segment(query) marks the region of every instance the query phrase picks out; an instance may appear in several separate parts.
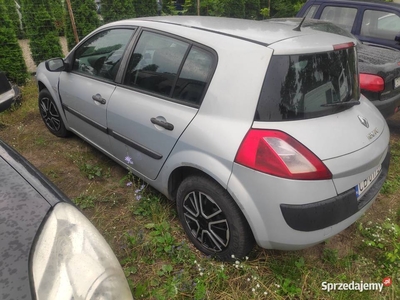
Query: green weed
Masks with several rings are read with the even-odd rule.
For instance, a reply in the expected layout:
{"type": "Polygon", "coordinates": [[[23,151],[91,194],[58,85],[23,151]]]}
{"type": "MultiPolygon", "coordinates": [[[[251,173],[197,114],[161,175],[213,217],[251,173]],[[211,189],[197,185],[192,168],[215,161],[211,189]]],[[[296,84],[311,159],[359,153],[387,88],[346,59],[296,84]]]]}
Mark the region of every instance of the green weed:
{"type": "Polygon", "coordinates": [[[73,199],[73,202],[81,208],[81,209],[92,208],[95,206],[95,197],[90,195],[89,195],[82,194],[77,197],[73,199]]]}

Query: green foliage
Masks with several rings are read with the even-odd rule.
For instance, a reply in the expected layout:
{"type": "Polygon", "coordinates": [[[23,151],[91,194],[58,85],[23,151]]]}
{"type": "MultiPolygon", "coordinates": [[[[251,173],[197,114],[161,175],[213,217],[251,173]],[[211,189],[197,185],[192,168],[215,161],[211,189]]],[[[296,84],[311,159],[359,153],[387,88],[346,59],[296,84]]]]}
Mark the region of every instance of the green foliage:
{"type": "Polygon", "coordinates": [[[268,8],[264,8],[260,9],[260,14],[264,19],[269,17],[270,15],[270,9],[268,8]]]}
{"type": "Polygon", "coordinates": [[[400,258],[400,226],[397,224],[395,212],[389,211],[389,216],[381,223],[376,223],[368,222],[367,224],[359,223],[358,229],[364,238],[363,240],[364,246],[371,250],[368,251],[382,268],[375,270],[377,272],[377,276],[384,277],[390,275],[395,278],[399,276],[400,258]]]}
{"type": "Polygon", "coordinates": [[[257,19],[259,15],[260,11],[260,0],[245,0],[245,18],[248,19],[257,19]]]}
{"type": "MultiPolygon", "coordinates": [[[[224,8],[226,4],[226,0],[201,0],[200,5],[200,15],[207,16],[224,16],[224,8]]],[[[193,15],[197,15],[197,0],[186,0],[185,4],[183,6],[184,10],[183,14],[193,15]]]]}
{"type": "MultiPolygon", "coordinates": [[[[94,0],[71,0],[71,5],[73,13],[79,41],[95,29],[100,25],[100,21],[98,16],[96,12],[96,8],[94,0]]],[[[65,35],[67,39],[68,47],[71,50],[76,44],[70,17],[67,5],[65,5],[65,35]]]]}
{"type": "Polygon", "coordinates": [[[381,193],[384,194],[390,195],[395,193],[399,190],[400,186],[400,173],[399,175],[400,167],[400,146],[398,143],[394,143],[396,144],[391,145],[391,163],[388,176],[382,188],[381,193]]]}
{"type": "Polygon", "coordinates": [[[136,17],[141,17],[152,16],[157,15],[157,5],[156,0],[133,0],[134,5],[135,9],[136,17]]]}
{"type": "Polygon", "coordinates": [[[81,209],[92,208],[95,206],[95,197],[90,195],[80,194],[82,195],[80,195],[74,199],[73,198],[73,202],[81,208],[81,209]]]}
{"type": "Polygon", "coordinates": [[[13,28],[12,23],[8,17],[8,11],[5,6],[3,0],[0,0],[0,43],[1,47],[0,56],[0,70],[4,71],[9,80],[16,82],[18,84],[25,84],[28,77],[27,69],[23,58],[22,51],[19,45],[15,32],[13,28]]]}
{"type": "Polygon", "coordinates": [[[60,1],[62,0],[49,0],[51,5],[52,11],[54,17],[54,21],[55,27],[59,35],[62,36],[64,35],[65,24],[64,17],[64,11],[63,2],[60,1]]]}
{"type": "MultiPolygon", "coordinates": [[[[277,18],[280,17],[294,17],[301,7],[306,1],[304,0],[281,0],[279,1],[272,1],[270,2],[271,8],[271,17],[277,18]]],[[[261,6],[264,7],[269,7],[267,6],[261,6]]]]}
{"type": "Polygon", "coordinates": [[[103,18],[105,23],[121,20],[126,19],[133,18],[136,16],[134,4],[131,0],[103,0],[101,3],[102,7],[101,9],[103,18]]]}
{"type": "Polygon", "coordinates": [[[23,0],[22,5],[22,12],[27,35],[30,40],[30,46],[33,60],[37,64],[53,57],[59,57],[63,56],[61,46],[59,42],[58,32],[55,27],[55,20],[51,13],[52,13],[51,6],[48,1],[36,0],[23,0]]]}
{"type": "Polygon", "coordinates": [[[245,16],[245,0],[224,0],[224,16],[227,17],[240,18],[244,18],[245,16]]]}
{"type": "Polygon", "coordinates": [[[98,166],[90,164],[91,163],[83,163],[80,167],[81,172],[83,172],[86,176],[87,178],[91,180],[96,178],[100,178],[103,176],[107,177],[109,176],[109,172],[104,173],[102,168],[98,166]]]}
{"type": "Polygon", "coordinates": [[[4,0],[5,5],[8,12],[8,16],[11,22],[12,22],[12,26],[15,33],[18,38],[22,38],[23,37],[22,24],[18,14],[16,3],[14,0],[4,0]]]}

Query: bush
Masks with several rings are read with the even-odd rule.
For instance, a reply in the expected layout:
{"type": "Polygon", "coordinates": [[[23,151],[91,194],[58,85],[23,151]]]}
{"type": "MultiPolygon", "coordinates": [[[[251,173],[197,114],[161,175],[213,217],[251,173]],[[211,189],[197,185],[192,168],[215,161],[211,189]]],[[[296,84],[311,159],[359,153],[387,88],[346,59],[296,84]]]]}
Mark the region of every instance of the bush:
{"type": "Polygon", "coordinates": [[[54,24],[59,36],[63,36],[64,34],[65,25],[64,14],[64,8],[63,3],[59,0],[49,0],[51,5],[52,11],[54,18],[54,24]]]}
{"type": "Polygon", "coordinates": [[[23,0],[21,4],[24,22],[26,26],[26,34],[30,41],[30,46],[33,60],[37,64],[53,57],[59,57],[63,56],[62,49],[59,40],[58,33],[55,27],[55,20],[51,13],[52,13],[51,7],[48,1],[42,0],[23,0]]]}
{"type": "Polygon", "coordinates": [[[153,16],[157,15],[157,4],[156,0],[133,0],[134,5],[137,18],[138,17],[153,16]]]}
{"type": "MultiPolygon", "coordinates": [[[[79,40],[83,38],[95,29],[100,25],[100,21],[98,16],[96,12],[96,6],[94,0],[71,0],[71,4],[78,36],[79,40]]],[[[65,31],[65,35],[67,39],[68,47],[71,50],[76,44],[71,22],[69,14],[67,5],[65,5],[65,20],[66,26],[65,31]]],[[[103,10],[103,0],[102,2],[102,12],[103,10]]]]}
{"type": "Polygon", "coordinates": [[[260,13],[260,0],[245,0],[245,18],[248,19],[258,19],[258,17],[260,13]]]}
{"type": "Polygon", "coordinates": [[[239,18],[244,18],[245,16],[245,0],[225,0],[224,12],[224,16],[228,17],[239,18]]]}
{"type": "Polygon", "coordinates": [[[4,3],[4,0],[0,0],[0,43],[1,47],[0,56],[0,70],[4,71],[9,80],[16,82],[18,84],[25,84],[26,80],[28,77],[27,69],[23,58],[22,51],[18,43],[18,41],[11,22],[9,18],[9,13],[4,3]]]}
{"type": "Polygon", "coordinates": [[[135,4],[135,1],[129,0],[102,0],[101,5],[101,9],[103,18],[105,23],[111,22],[119,20],[133,18],[136,16],[134,4],[135,4]]]}
{"type": "Polygon", "coordinates": [[[18,14],[16,3],[14,0],[4,0],[5,6],[8,12],[8,16],[12,24],[12,27],[16,35],[19,39],[23,38],[22,23],[18,14]]]}

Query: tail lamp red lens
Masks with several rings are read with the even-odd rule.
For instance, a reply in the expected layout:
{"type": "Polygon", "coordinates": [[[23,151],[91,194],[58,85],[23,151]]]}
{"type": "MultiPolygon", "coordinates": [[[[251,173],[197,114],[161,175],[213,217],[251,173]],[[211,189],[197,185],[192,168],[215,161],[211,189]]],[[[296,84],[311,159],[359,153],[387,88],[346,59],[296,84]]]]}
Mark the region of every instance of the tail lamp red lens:
{"type": "Polygon", "coordinates": [[[332,178],[332,174],[320,159],[302,144],[292,137],[284,132],[273,130],[250,129],[242,143],[235,158],[235,162],[258,171],[283,178],[302,180],[323,180],[332,178]]]}
{"type": "Polygon", "coordinates": [[[365,74],[361,73],[359,76],[360,82],[360,87],[361,89],[373,92],[381,92],[384,90],[385,86],[384,80],[382,77],[375,75],[369,74],[365,74]]]}

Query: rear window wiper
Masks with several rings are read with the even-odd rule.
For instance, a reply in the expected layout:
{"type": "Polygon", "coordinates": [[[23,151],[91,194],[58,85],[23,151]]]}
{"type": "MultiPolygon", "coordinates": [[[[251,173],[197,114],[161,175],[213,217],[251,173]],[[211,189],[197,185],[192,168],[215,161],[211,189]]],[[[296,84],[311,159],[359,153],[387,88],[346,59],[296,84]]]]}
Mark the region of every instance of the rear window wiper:
{"type": "Polygon", "coordinates": [[[351,107],[355,105],[359,105],[360,103],[360,101],[358,100],[352,100],[354,101],[340,102],[323,104],[320,106],[324,107],[328,107],[341,106],[351,107]]]}

